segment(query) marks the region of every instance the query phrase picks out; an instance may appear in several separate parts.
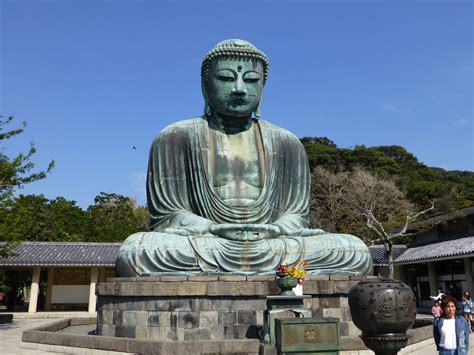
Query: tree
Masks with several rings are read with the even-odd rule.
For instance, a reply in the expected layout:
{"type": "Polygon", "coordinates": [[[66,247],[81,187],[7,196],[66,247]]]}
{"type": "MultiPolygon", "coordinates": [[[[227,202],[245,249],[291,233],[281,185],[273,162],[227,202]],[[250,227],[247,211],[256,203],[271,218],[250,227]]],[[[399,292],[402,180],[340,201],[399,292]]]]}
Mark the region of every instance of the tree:
{"type": "Polygon", "coordinates": [[[402,222],[406,213],[415,208],[405,195],[396,185],[393,180],[385,179],[360,168],[355,168],[352,172],[346,171],[334,173],[320,167],[313,170],[312,177],[310,212],[310,217],[312,225],[332,232],[347,233],[358,235],[364,240],[370,239],[373,231],[368,228],[362,214],[375,202],[376,206],[375,215],[385,223],[395,226],[402,222]]]}
{"type": "Polygon", "coordinates": [[[326,137],[304,137],[299,139],[303,145],[312,145],[317,144],[333,148],[337,148],[337,146],[333,141],[326,137]]]}
{"type": "MultiPolygon", "coordinates": [[[[51,161],[45,171],[33,172],[35,165],[31,160],[36,151],[35,145],[31,142],[28,153],[19,152],[16,156],[10,157],[6,155],[4,147],[5,141],[22,133],[26,127],[25,121],[20,128],[5,130],[6,126],[11,123],[14,117],[9,117],[5,119],[0,115],[0,144],[2,148],[0,152],[0,209],[9,209],[13,200],[14,192],[22,187],[26,184],[39,180],[44,179],[49,172],[54,168],[54,161],[51,161]]],[[[0,241],[7,241],[6,245],[0,246],[0,256],[4,256],[9,254],[14,246],[13,244],[14,240],[3,234],[0,234],[0,241]]]]}
{"type": "Polygon", "coordinates": [[[148,224],[147,217],[144,213],[144,207],[137,207],[135,202],[131,199],[122,195],[111,193],[107,193],[101,192],[95,199],[93,205],[89,206],[88,210],[90,227],[90,234],[87,239],[88,241],[99,242],[121,242],[130,235],[136,232],[144,230],[148,224]]]}
{"type": "Polygon", "coordinates": [[[422,215],[434,209],[434,203],[430,208],[413,214],[406,215],[405,224],[399,231],[395,232],[387,231],[383,224],[375,216],[374,211],[376,207],[375,202],[365,211],[363,213],[366,219],[368,228],[374,231],[378,237],[371,240],[371,244],[374,244],[378,242],[383,242],[387,257],[387,261],[389,272],[389,277],[394,279],[393,252],[393,239],[403,237],[408,237],[412,235],[412,233],[407,233],[408,225],[422,215]]]}
{"type": "Polygon", "coordinates": [[[21,195],[12,201],[9,209],[0,209],[0,234],[6,236],[8,240],[23,241],[83,241],[89,233],[88,228],[86,212],[76,205],[76,201],[69,201],[60,196],[50,201],[42,195],[21,195]]]}
{"type": "Polygon", "coordinates": [[[351,172],[332,173],[324,168],[316,168],[312,174],[312,188],[311,193],[310,216],[312,225],[333,232],[356,234],[368,245],[380,242],[384,244],[388,260],[390,277],[393,277],[393,243],[396,238],[400,241],[407,242],[406,226],[421,215],[433,209],[433,208],[417,213],[412,212],[417,209],[406,197],[404,192],[399,189],[393,180],[383,178],[360,168],[356,168],[351,172]],[[387,232],[405,223],[405,227],[396,233],[387,232]]]}

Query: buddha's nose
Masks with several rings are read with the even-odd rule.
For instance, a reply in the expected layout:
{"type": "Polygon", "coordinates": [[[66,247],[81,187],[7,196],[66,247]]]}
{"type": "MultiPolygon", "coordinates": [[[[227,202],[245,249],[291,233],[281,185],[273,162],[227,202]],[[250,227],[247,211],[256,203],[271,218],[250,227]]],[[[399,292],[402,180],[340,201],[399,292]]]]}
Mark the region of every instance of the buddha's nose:
{"type": "Polygon", "coordinates": [[[238,78],[235,83],[235,85],[232,89],[232,93],[240,95],[244,95],[248,92],[246,92],[245,84],[242,78],[238,78]]]}

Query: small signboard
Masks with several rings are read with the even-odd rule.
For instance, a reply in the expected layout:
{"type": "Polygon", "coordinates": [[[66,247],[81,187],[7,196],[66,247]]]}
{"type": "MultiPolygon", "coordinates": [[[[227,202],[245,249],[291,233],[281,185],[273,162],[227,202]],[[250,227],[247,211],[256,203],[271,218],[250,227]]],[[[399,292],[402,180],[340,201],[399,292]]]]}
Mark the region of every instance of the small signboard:
{"type": "Polygon", "coordinates": [[[339,354],[340,345],[339,322],[339,318],[292,318],[290,319],[276,319],[276,346],[279,354],[303,354],[308,353],[322,355],[339,354]]]}

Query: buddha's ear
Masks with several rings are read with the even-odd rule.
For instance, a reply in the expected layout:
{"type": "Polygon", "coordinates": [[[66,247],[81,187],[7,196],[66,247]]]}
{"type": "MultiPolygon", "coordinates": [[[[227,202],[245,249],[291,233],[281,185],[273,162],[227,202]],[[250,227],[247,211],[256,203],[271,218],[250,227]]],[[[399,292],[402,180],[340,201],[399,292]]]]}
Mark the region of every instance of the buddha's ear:
{"type": "Polygon", "coordinates": [[[260,108],[262,102],[263,96],[264,86],[262,86],[262,92],[261,90],[260,100],[258,105],[254,113],[256,119],[259,119],[261,117],[260,108]]]}
{"type": "Polygon", "coordinates": [[[205,115],[209,115],[211,113],[211,109],[207,96],[206,90],[205,79],[201,80],[201,85],[202,93],[205,103],[204,109],[204,113],[205,115]]]}

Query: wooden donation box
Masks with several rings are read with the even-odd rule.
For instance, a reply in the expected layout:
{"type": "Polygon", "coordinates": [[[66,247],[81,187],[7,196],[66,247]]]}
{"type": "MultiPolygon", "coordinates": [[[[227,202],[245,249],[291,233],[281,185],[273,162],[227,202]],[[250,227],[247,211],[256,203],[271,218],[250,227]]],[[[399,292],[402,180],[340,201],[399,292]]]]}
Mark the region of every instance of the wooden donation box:
{"type": "Polygon", "coordinates": [[[276,319],[276,347],[279,354],[316,354],[320,355],[339,354],[340,345],[339,322],[339,318],[293,318],[289,319],[276,319]]]}

